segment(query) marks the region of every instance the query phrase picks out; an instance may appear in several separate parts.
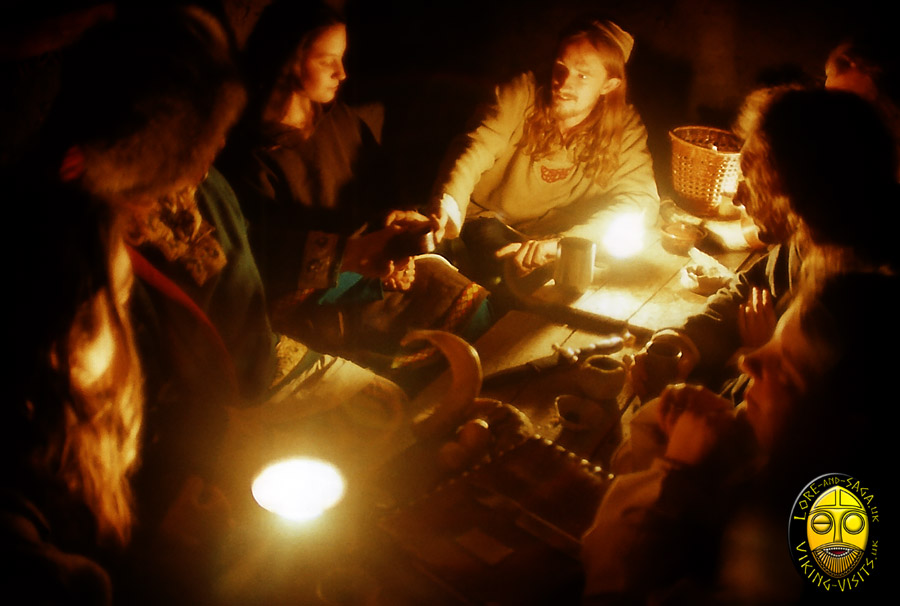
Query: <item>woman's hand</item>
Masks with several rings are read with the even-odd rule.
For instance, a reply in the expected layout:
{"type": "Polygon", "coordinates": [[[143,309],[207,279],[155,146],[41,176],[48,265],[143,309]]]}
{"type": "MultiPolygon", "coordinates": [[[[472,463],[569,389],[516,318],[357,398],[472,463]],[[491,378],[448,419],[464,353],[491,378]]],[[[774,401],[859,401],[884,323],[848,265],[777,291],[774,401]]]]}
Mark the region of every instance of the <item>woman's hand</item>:
{"type": "MultiPolygon", "coordinates": [[[[440,243],[444,238],[447,232],[447,227],[450,222],[450,217],[446,210],[443,206],[439,206],[435,212],[430,215],[432,221],[434,226],[433,230],[435,243],[440,243]]],[[[459,228],[458,227],[453,229],[455,230],[459,228]]]]}
{"type": "Polygon", "coordinates": [[[750,348],[757,348],[768,342],[774,332],[777,321],[770,292],[766,289],[753,288],[748,301],[740,306],[738,312],[738,326],[743,345],[750,348]]]}
{"type": "Polygon", "coordinates": [[[433,222],[433,235],[435,244],[440,243],[445,237],[453,239],[459,236],[462,228],[463,218],[460,212],[460,208],[457,202],[451,195],[444,193],[439,200],[435,200],[430,209],[430,218],[433,222]]]}
{"type": "Polygon", "coordinates": [[[387,216],[385,223],[385,227],[395,225],[408,228],[414,228],[426,224],[434,224],[432,219],[414,210],[393,210],[387,216]]]}
{"type": "Polygon", "coordinates": [[[433,237],[434,244],[440,243],[445,235],[446,227],[449,220],[449,216],[443,206],[439,206],[434,214],[427,216],[413,210],[395,210],[388,214],[385,223],[386,226],[396,225],[409,229],[416,229],[421,227],[426,224],[430,226],[433,237]]]}
{"type": "Polygon", "coordinates": [[[519,276],[524,276],[556,259],[558,240],[554,239],[546,240],[529,240],[522,243],[511,243],[499,249],[496,253],[496,258],[501,259],[511,257],[514,265],[519,276]]]}
{"type": "Polygon", "coordinates": [[[411,258],[406,264],[397,264],[396,268],[388,277],[383,280],[384,287],[386,290],[403,292],[407,291],[411,288],[415,278],[415,260],[411,258]]]}
{"type": "Polygon", "coordinates": [[[403,226],[393,224],[374,232],[348,238],[344,251],[341,267],[341,271],[352,271],[367,277],[374,277],[384,279],[394,272],[397,266],[404,265],[409,262],[409,257],[393,259],[388,252],[388,245],[392,238],[406,230],[403,226]]]}
{"type": "Polygon", "coordinates": [[[667,387],[661,395],[658,411],[660,428],[668,437],[666,458],[686,464],[697,464],[711,452],[734,420],[734,407],[731,402],[718,396],[704,387],[680,384],[667,387]]]}

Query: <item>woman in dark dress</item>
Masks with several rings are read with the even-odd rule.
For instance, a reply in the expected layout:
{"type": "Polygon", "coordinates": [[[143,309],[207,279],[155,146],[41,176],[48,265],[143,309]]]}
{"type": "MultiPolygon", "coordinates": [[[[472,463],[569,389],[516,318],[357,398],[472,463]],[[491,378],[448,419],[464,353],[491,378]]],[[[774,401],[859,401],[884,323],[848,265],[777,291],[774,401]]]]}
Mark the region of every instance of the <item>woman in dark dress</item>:
{"type": "Polygon", "coordinates": [[[346,74],[342,63],[347,42],[345,25],[339,16],[323,4],[276,2],[265,9],[247,43],[245,57],[249,96],[248,109],[220,165],[236,192],[249,224],[249,236],[273,310],[274,327],[315,347],[385,370],[409,360],[398,356],[400,340],[410,328],[436,328],[467,334],[485,311],[486,292],[438,259],[412,257],[426,249],[411,230],[423,223],[396,221],[385,227],[390,210],[390,190],[379,148],[380,118],[378,110],[351,108],[336,97],[346,74]]]}

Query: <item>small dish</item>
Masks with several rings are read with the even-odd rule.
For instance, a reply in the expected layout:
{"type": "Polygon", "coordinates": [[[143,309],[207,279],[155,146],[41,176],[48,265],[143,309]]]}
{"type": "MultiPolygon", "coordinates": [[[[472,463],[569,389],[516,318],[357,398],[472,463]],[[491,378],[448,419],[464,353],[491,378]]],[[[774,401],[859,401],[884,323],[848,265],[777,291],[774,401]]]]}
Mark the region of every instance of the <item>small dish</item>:
{"type": "Polygon", "coordinates": [[[560,422],[564,428],[574,431],[585,431],[594,426],[603,414],[603,410],[598,403],[590,399],[575,395],[564,394],[557,397],[554,403],[559,415],[560,422]]]}
{"type": "Polygon", "coordinates": [[[698,226],[681,222],[676,222],[664,226],[662,232],[662,244],[664,249],[673,254],[682,255],[687,255],[691,248],[692,248],[706,236],[706,231],[698,226]]]}
{"type": "Polygon", "coordinates": [[[705,296],[709,296],[728,284],[732,275],[723,273],[716,267],[706,267],[702,265],[689,265],[681,270],[680,281],[683,287],[696,293],[705,296]]]}

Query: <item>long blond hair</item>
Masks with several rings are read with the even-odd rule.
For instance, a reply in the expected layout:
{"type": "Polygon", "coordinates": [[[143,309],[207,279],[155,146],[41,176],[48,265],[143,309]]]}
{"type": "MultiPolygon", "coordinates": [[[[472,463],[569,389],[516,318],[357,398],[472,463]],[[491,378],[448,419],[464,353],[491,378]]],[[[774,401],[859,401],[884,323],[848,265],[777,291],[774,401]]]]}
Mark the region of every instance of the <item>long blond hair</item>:
{"type": "Polygon", "coordinates": [[[101,538],[112,538],[121,544],[128,542],[133,519],[130,477],[137,465],[143,413],[142,375],[127,308],[132,279],[130,264],[118,229],[113,227],[107,241],[109,285],[80,305],[69,331],[56,347],[60,357],[52,362],[59,364],[65,358],[69,387],[69,398],[63,402],[61,413],[61,435],[59,441],[50,441],[43,463],[57,467],[57,474],[71,494],[86,504],[96,518],[98,534],[101,538]]]}
{"type": "Polygon", "coordinates": [[[625,123],[626,98],[625,55],[620,44],[616,42],[598,20],[588,20],[571,26],[562,33],[558,49],[579,38],[586,39],[599,53],[608,77],[621,79],[620,85],[610,92],[602,96],[588,117],[580,124],[563,136],[552,108],[552,86],[545,84],[537,86],[534,106],[526,118],[521,145],[525,153],[537,161],[560,148],[573,149],[576,163],[584,167],[584,173],[602,187],[606,185],[618,166],[625,123]]]}
{"type": "Polygon", "coordinates": [[[42,225],[41,233],[17,244],[17,252],[25,258],[10,272],[17,287],[9,330],[10,350],[18,352],[11,368],[14,381],[8,405],[3,407],[0,428],[4,482],[10,482],[53,521],[58,514],[67,517],[83,505],[94,517],[97,539],[124,544],[129,537],[133,519],[129,477],[137,466],[143,412],[142,375],[126,307],[132,283],[131,269],[113,210],[77,189],[32,183],[26,190],[36,197],[26,210],[27,224],[42,225]]]}

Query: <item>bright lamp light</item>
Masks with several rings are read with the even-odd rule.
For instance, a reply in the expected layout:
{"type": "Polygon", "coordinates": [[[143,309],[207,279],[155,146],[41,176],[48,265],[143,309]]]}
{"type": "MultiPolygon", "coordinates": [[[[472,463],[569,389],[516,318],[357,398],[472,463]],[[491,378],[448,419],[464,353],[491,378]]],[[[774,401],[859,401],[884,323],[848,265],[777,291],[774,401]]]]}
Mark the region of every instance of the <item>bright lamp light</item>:
{"type": "Polygon", "coordinates": [[[251,490],[254,498],[260,506],[286,519],[293,521],[306,521],[314,519],[339,502],[343,497],[345,490],[345,482],[337,468],[328,462],[309,458],[293,458],[276,462],[264,469],[253,482],[251,490]]]}
{"type": "Polygon", "coordinates": [[[612,221],[602,239],[603,246],[611,256],[622,259],[630,257],[638,253],[643,248],[645,229],[642,213],[627,213],[619,216],[612,221]]]}

